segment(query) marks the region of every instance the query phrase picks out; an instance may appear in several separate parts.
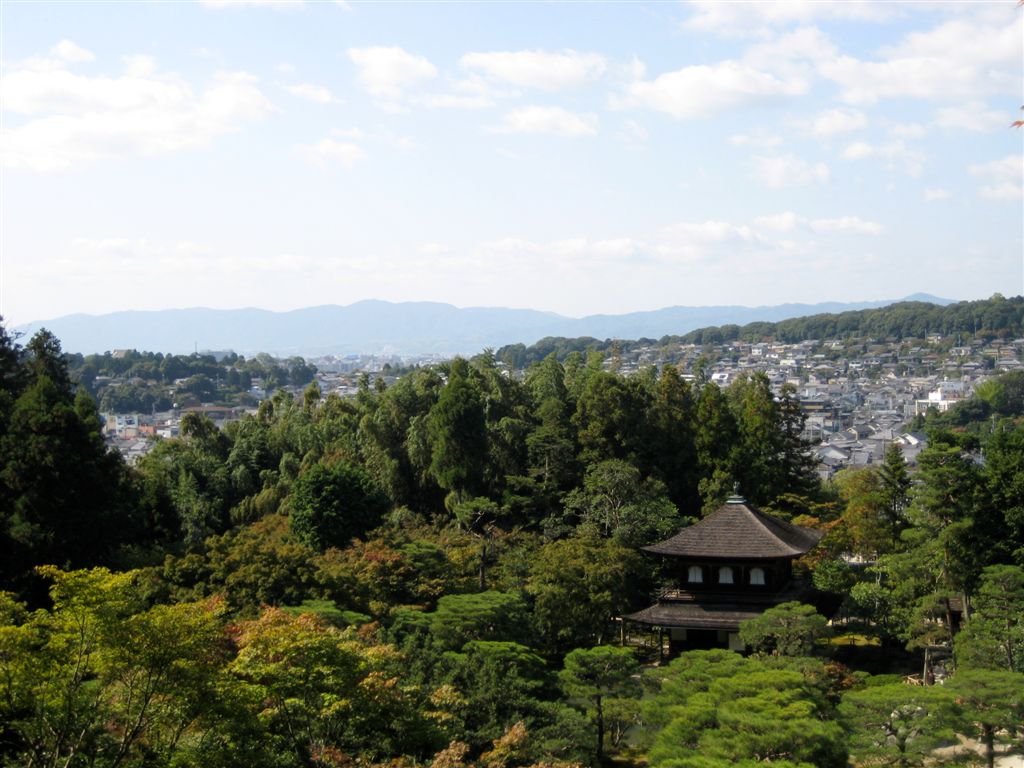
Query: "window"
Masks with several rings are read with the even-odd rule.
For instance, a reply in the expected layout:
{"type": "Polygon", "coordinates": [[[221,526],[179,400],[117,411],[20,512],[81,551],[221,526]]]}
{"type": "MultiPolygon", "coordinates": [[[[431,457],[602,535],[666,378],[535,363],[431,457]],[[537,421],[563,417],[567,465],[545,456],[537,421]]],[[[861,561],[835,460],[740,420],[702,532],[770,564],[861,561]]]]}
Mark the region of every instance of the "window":
{"type": "Polygon", "coordinates": [[[734,582],[733,569],[728,566],[719,567],[718,574],[718,582],[721,584],[733,584],[734,582]]]}
{"type": "Polygon", "coordinates": [[[702,583],[703,579],[703,575],[701,567],[696,565],[693,565],[688,568],[688,583],[702,583]]]}
{"type": "Polygon", "coordinates": [[[752,585],[765,585],[765,573],[763,569],[759,567],[754,567],[749,571],[750,583],[752,585]]]}

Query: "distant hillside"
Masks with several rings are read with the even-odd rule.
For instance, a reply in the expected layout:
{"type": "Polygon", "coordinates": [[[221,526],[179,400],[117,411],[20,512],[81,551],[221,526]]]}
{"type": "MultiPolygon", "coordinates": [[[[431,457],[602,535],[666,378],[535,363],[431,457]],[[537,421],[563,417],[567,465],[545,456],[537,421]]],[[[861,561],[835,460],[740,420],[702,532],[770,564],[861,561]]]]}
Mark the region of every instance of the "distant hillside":
{"type": "MultiPolygon", "coordinates": [[[[231,349],[241,353],[264,352],[280,355],[305,355],[390,352],[401,354],[472,354],[486,347],[495,348],[516,342],[530,344],[545,337],[648,338],[685,334],[699,328],[730,323],[775,322],[806,315],[887,306],[891,301],[760,306],[671,307],[653,311],[614,315],[594,315],[577,319],[546,312],[501,308],[459,308],[443,303],[364,301],[347,306],[328,305],[283,312],[254,309],[220,310],[199,308],[156,311],[126,311],[95,316],[79,314],[27,324],[14,329],[30,335],[43,326],[60,338],[65,351],[87,354],[117,349],[159,350],[170,353],[186,353],[197,349],[231,349]]],[[[939,304],[950,302],[933,297],[916,297],[939,304]]]]}
{"type": "Polygon", "coordinates": [[[960,332],[966,337],[1001,337],[1016,338],[1024,336],[1024,297],[1004,298],[998,295],[986,300],[956,303],[918,295],[883,307],[832,313],[809,314],[776,322],[756,321],[744,325],[732,324],[705,327],[680,335],[665,335],[658,337],[642,337],[626,341],[608,339],[602,340],[590,336],[572,337],[546,337],[531,345],[513,344],[500,348],[496,354],[515,368],[525,367],[553,353],[560,359],[572,352],[606,351],[613,347],[626,354],[642,346],[663,346],[685,344],[717,344],[735,341],[757,342],[768,340],[790,343],[812,339],[863,337],[868,338],[922,338],[934,332],[946,336],[960,332]]]}
{"type": "Polygon", "coordinates": [[[1024,336],[1024,297],[1005,298],[998,294],[987,300],[939,304],[920,300],[908,300],[880,308],[796,317],[775,323],[754,322],[743,326],[729,325],[696,330],[683,336],[682,343],[689,343],[741,340],[758,341],[767,338],[786,343],[811,339],[840,338],[854,336],[877,338],[922,338],[934,332],[946,336],[956,333],[971,335],[981,334],[1008,337],[1024,336]]]}

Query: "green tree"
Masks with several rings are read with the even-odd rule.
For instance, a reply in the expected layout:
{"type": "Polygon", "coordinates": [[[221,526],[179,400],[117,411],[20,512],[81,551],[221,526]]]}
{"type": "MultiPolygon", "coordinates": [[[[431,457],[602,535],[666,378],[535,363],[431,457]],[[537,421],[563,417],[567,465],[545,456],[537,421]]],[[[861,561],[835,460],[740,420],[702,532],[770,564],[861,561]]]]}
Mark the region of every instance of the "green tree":
{"type": "Polygon", "coordinates": [[[954,698],[955,706],[951,714],[951,721],[956,732],[979,739],[985,747],[985,760],[988,768],[993,768],[994,764],[996,741],[1007,736],[1012,737],[1024,719],[1024,674],[1014,672],[985,670],[959,670],[945,685],[954,698]]]}
{"type": "Polygon", "coordinates": [[[440,662],[443,673],[443,681],[462,693],[462,700],[457,708],[462,730],[459,736],[465,738],[475,747],[498,738],[518,721],[531,725],[545,720],[541,699],[544,695],[546,671],[544,661],[525,646],[512,642],[493,640],[471,640],[459,650],[445,653],[440,662]]]}
{"type": "Polygon", "coordinates": [[[293,487],[290,518],[292,530],[300,541],[321,552],[328,547],[346,547],[353,537],[361,536],[379,523],[388,506],[387,498],[361,467],[337,460],[328,466],[318,462],[298,477],[293,487]]]}
{"type": "Polygon", "coordinates": [[[281,763],[309,764],[334,751],[362,754],[372,758],[405,753],[420,754],[435,742],[437,734],[425,716],[415,691],[402,687],[398,674],[403,659],[387,646],[367,648],[350,633],[339,631],[311,613],[293,617],[277,609],[267,609],[259,619],[239,625],[237,634],[238,654],[227,669],[243,685],[246,692],[262,703],[260,715],[272,744],[282,756],[281,763]]]}
{"type": "Polygon", "coordinates": [[[657,469],[667,488],[668,495],[672,502],[686,514],[696,516],[701,512],[697,504],[699,480],[695,439],[695,398],[690,386],[680,375],[678,369],[672,366],[664,366],[654,387],[646,418],[648,431],[646,464],[657,469]]]}
{"type": "Polygon", "coordinates": [[[844,506],[842,517],[843,526],[842,533],[851,552],[869,557],[889,552],[893,550],[892,529],[886,516],[886,501],[880,474],[872,468],[859,469],[847,468],[837,473],[834,482],[844,506]]]}
{"type": "Polygon", "coordinates": [[[556,496],[575,485],[577,472],[574,430],[570,421],[574,408],[565,384],[565,372],[552,353],[527,373],[526,384],[534,403],[534,416],[539,424],[526,438],[530,476],[538,481],[542,490],[549,496],[556,496]]]}
{"type": "Polygon", "coordinates": [[[843,730],[831,717],[831,709],[818,682],[797,671],[772,667],[768,661],[742,657],[729,651],[695,651],[681,655],[666,668],[653,672],[655,693],[645,704],[645,719],[653,728],[653,744],[647,755],[651,766],[702,766],[749,765],[766,763],[824,768],[845,768],[847,755],[843,730]]]}
{"type": "Polygon", "coordinates": [[[727,395],[737,426],[737,440],[731,468],[745,494],[757,504],[769,504],[785,493],[807,494],[816,489],[818,485],[806,444],[801,437],[804,421],[793,387],[784,387],[778,399],[774,396],[768,377],[761,372],[739,378],[728,388],[727,395]]]}
{"type": "Polygon", "coordinates": [[[42,573],[52,581],[52,610],[29,614],[8,599],[0,601],[0,714],[16,736],[12,764],[36,766],[119,766],[153,761],[168,765],[192,751],[194,740],[212,731],[223,731],[226,717],[219,676],[227,656],[217,602],[161,605],[143,611],[133,572],[115,575],[104,569],[68,572],[46,567],[42,573]]]}
{"type": "Polygon", "coordinates": [[[905,510],[909,502],[911,482],[901,448],[897,443],[892,443],[886,449],[882,464],[878,470],[878,476],[884,517],[888,524],[892,550],[897,548],[901,532],[906,526],[905,510]]]}
{"type": "Polygon", "coordinates": [[[468,364],[460,357],[451,362],[448,381],[427,417],[427,431],[431,453],[430,472],[441,487],[455,493],[460,500],[464,494],[476,495],[483,491],[486,458],[488,449],[485,411],[480,392],[470,379],[468,364]]]}
{"type": "Polygon", "coordinates": [[[984,502],[986,518],[982,523],[990,535],[981,545],[989,552],[993,562],[1024,562],[1024,424],[1013,425],[1005,421],[998,424],[985,443],[985,463],[982,480],[984,484],[984,502]]]}
{"type": "Polygon", "coordinates": [[[852,757],[861,764],[898,766],[904,768],[923,765],[933,758],[933,750],[949,737],[948,729],[943,727],[942,712],[950,700],[948,692],[937,686],[911,686],[901,683],[884,685],[873,685],[845,694],[840,705],[840,714],[849,733],[852,757]]]}
{"type": "Polygon", "coordinates": [[[610,459],[630,459],[636,456],[642,437],[640,405],[622,378],[607,372],[596,370],[590,372],[576,402],[576,410],[572,417],[572,422],[576,427],[581,450],[580,459],[584,465],[610,459]]]}
{"type": "Polygon", "coordinates": [[[430,630],[434,644],[440,648],[456,650],[469,640],[524,641],[529,634],[527,606],[520,595],[487,590],[481,593],[447,595],[439,599],[436,610],[430,616],[430,630]]]}
{"type": "Polygon", "coordinates": [[[697,406],[695,441],[697,460],[701,473],[699,488],[704,513],[712,511],[723,503],[733,488],[735,480],[734,457],[739,439],[738,426],[724,394],[716,384],[708,383],[701,388],[697,406]]]}
{"type": "Polygon", "coordinates": [[[534,597],[534,623],[543,645],[554,652],[601,642],[606,636],[611,617],[620,615],[643,598],[649,578],[647,565],[633,548],[623,546],[613,541],[589,537],[579,537],[552,542],[543,546],[537,554],[530,570],[527,592],[534,597]]]}
{"type": "Polygon", "coordinates": [[[813,653],[818,641],[827,635],[827,619],[816,612],[813,606],[796,602],[786,602],[768,609],[760,616],[740,623],[739,636],[743,643],[759,652],[785,656],[804,656],[813,653]]]}
{"type": "Polygon", "coordinates": [[[974,610],[970,620],[955,638],[955,649],[958,665],[962,668],[999,669],[1012,672],[1024,672],[1024,567],[1009,565],[988,566],[984,571],[974,604],[974,610]]]}
{"type": "MultiPolygon", "coordinates": [[[[0,401],[0,413],[4,418],[0,435],[0,514],[0,583],[26,585],[32,581],[31,567],[47,562],[78,567],[108,563],[120,544],[143,536],[126,498],[127,476],[118,452],[108,451],[102,439],[100,421],[91,398],[84,392],[74,393],[57,339],[45,331],[38,332],[25,348],[20,369],[4,372],[7,389],[0,401]]],[[[4,366],[13,365],[11,348],[3,350],[4,366]]]]}
{"type": "Polygon", "coordinates": [[[568,494],[565,501],[566,512],[586,526],[591,526],[603,536],[613,538],[627,546],[637,546],[663,539],[675,532],[683,522],[675,507],[667,497],[663,483],[649,478],[643,479],[636,467],[622,460],[606,460],[590,467],[585,475],[583,487],[568,494]]]}
{"type": "Polygon", "coordinates": [[[638,675],[639,665],[631,649],[609,646],[599,646],[592,648],[580,648],[569,653],[564,660],[564,667],[559,676],[563,689],[571,697],[583,700],[591,715],[596,730],[595,743],[595,765],[602,765],[604,758],[606,719],[604,706],[607,699],[612,698],[620,699],[638,696],[640,691],[638,675]]]}
{"type": "Polygon", "coordinates": [[[490,499],[477,497],[458,502],[453,491],[448,500],[452,505],[452,512],[460,528],[479,541],[479,554],[477,574],[479,591],[484,591],[486,587],[486,574],[490,543],[498,531],[497,524],[503,514],[501,507],[490,499]]]}

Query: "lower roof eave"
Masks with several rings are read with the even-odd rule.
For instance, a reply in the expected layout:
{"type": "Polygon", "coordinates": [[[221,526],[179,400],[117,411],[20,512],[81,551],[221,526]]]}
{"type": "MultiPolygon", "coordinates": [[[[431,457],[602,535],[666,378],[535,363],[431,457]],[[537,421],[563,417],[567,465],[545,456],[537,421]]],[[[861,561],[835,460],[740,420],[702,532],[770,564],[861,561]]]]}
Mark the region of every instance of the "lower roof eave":
{"type": "Polygon", "coordinates": [[[667,605],[662,603],[623,617],[624,620],[656,627],[694,629],[723,630],[733,632],[738,631],[741,623],[761,615],[762,610],[725,610],[721,611],[709,610],[696,606],[667,605]]]}
{"type": "Polygon", "coordinates": [[[667,622],[653,622],[649,620],[641,619],[633,619],[628,616],[625,619],[634,621],[652,627],[658,627],[670,629],[719,630],[731,632],[738,632],[739,628],[739,623],[727,622],[681,622],[677,623],[667,622]]]}

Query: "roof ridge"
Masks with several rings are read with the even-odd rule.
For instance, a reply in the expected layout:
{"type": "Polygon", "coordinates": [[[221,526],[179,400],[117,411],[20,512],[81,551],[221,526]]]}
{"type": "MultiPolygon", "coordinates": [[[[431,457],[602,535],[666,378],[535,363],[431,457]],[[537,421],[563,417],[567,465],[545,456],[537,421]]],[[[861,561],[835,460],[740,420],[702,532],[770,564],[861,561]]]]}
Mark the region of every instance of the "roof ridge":
{"type": "Polygon", "coordinates": [[[758,525],[762,527],[768,534],[779,540],[784,544],[791,547],[792,543],[782,538],[774,528],[781,527],[783,531],[788,534],[802,535],[804,529],[789,522],[761,510],[747,503],[741,505],[746,512],[754,517],[758,525]]]}
{"type": "Polygon", "coordinates": [[[667,554],[690,552],[692,556],[731,557],[795,557],[807,552],[820,538],[820,534],[776,517],[737,498],[731,498],[711,514],[691,526],[682,528],[673,536],[661,542],[643,547],[645,551],[667,554]],[[724,533],[723,525],[730,528],[739,525],[735,532],[738,537],[724,533]]]}

